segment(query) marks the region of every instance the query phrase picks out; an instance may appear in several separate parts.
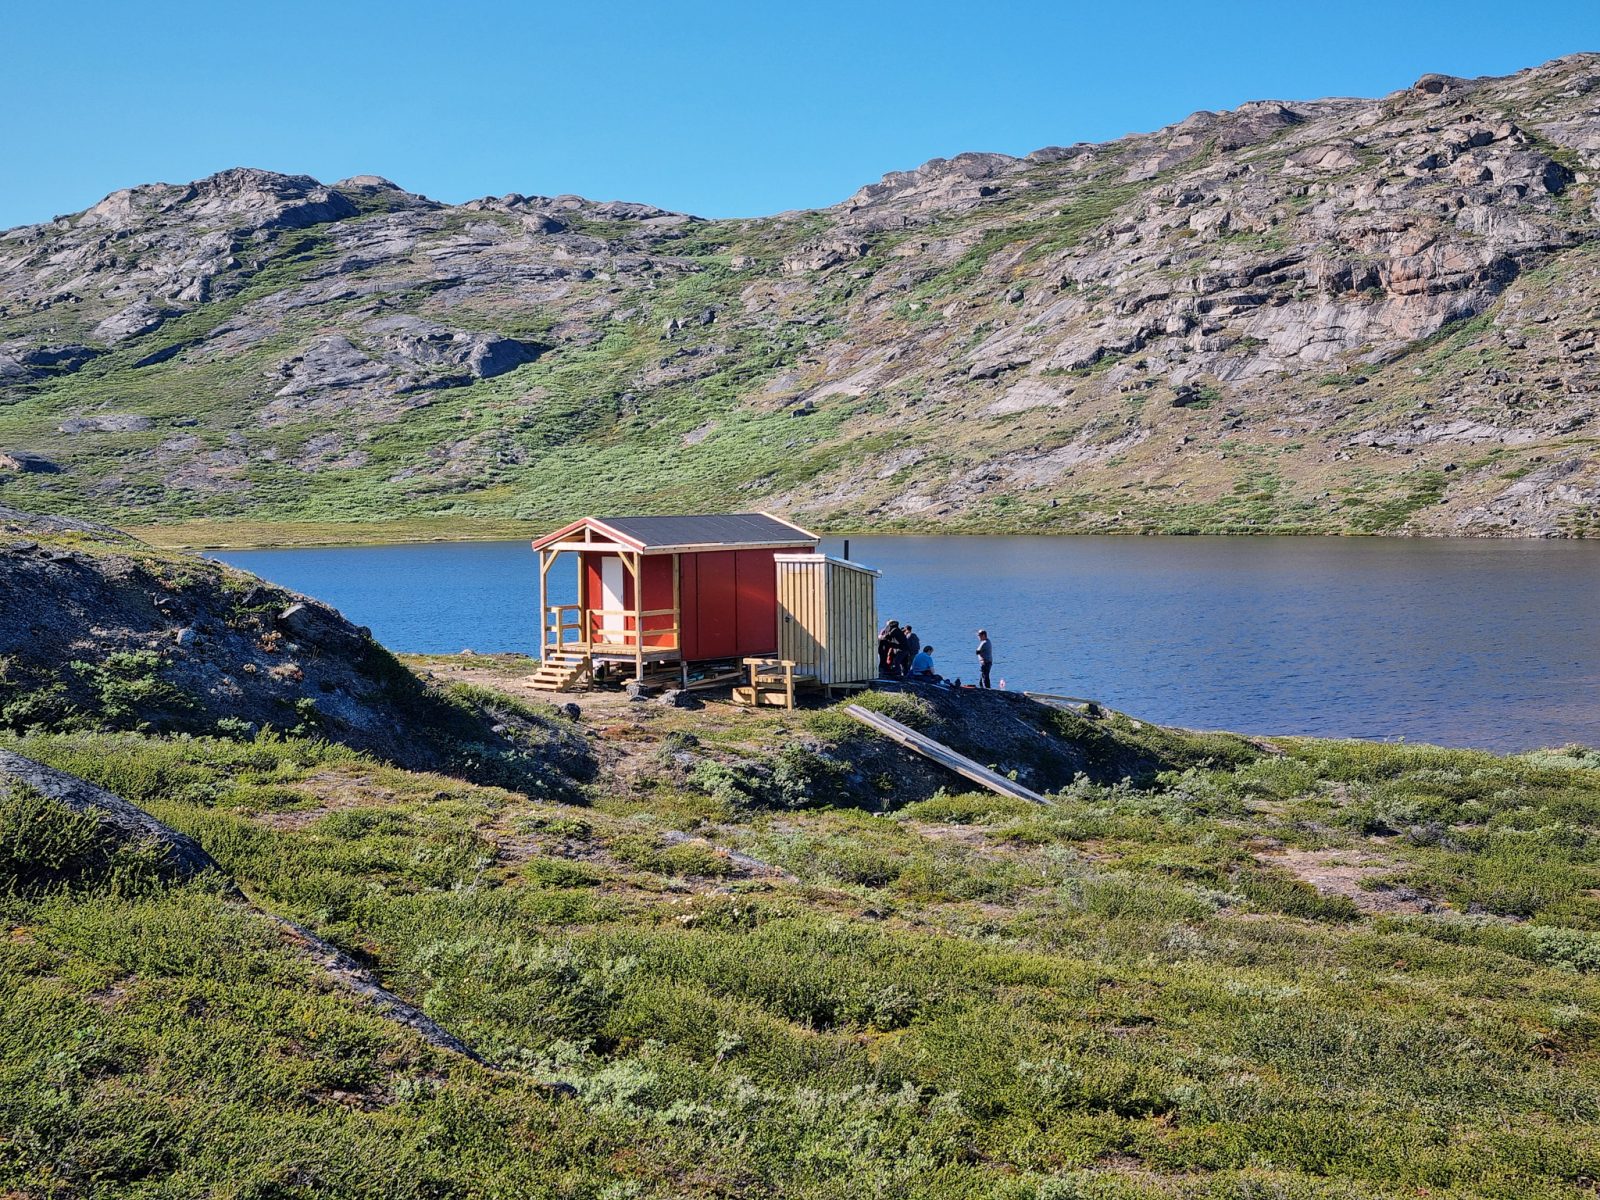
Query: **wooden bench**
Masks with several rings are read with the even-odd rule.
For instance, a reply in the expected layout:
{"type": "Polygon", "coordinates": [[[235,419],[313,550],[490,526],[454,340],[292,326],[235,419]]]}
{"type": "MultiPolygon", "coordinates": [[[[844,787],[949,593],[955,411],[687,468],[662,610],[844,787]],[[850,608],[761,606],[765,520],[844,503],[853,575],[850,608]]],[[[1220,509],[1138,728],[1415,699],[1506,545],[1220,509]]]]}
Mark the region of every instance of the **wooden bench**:
{"type": "Polygon", "coordinates": [[[733,688],[734,703],[752,707],[767,706],[794,708],[796,685],[816,684],[816,676],[807,674],[795,674],[795,661],[766,657],[749,657],[742,660],[749,671],[750,684],[733,688]]]}

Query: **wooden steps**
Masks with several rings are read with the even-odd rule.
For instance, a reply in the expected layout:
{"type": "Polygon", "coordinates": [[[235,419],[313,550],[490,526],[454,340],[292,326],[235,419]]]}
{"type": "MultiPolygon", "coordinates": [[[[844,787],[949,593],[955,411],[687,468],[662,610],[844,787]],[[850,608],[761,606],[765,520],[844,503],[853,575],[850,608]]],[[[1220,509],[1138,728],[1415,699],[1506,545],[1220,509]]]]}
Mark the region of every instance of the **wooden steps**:
{"type": "Polygon", "coordinates": [[[589,670],[587,660],[578,654],[552,653],[542,660],[538,670],[524,681],[534,690],[556,692],[575,690],[579,684],[588,682],[589,670]]]}
{"type": "Polygon", "coordinates": [[[994,792],[1043,805],[1052,803],[1043,796],[990,769],[893,719],[855,704],[843,708],[847,714],[906,748],[994,792]]]}
{"type": "Polygon", "coordinates": [[[749,707],[759,707],[763,706],[793,708],[793,702],[783,687],[765,687],[758,689],[745,685],[732,688],[732,701],[736,704],[749,707]]]}
{"type": "Polygon", "coordinates": [[[818,681],[813,674],[795,674],[796,663],[791,660],[757,657],[743,659],[743,664],[749,668],[749,685],[734,687],[732,694],[733,703],[753,707],[768,706],[794,709],[796,686],[816,686],[818,681]]]}

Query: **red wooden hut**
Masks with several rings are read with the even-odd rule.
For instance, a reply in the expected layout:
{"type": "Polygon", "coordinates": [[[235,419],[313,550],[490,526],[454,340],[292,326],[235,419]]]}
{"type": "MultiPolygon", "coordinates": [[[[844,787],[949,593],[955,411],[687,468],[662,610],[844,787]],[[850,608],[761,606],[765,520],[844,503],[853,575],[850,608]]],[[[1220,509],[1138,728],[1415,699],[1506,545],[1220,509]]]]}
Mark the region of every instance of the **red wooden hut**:
{"type": "Polygon", "coordinates": [[[540,558],[539,600],[544,683],[559,687],[603,666],[632,665],[636,678],[643,678],[648,667],[775,654],[778,647],[777,555],[815,550],[819,537],[770,513],[752,514],[583,518],[532,542],[540,558]],[[547,577],[559,556],[570,553],[577,559],[577,604],[550,605],[547,577]]]}

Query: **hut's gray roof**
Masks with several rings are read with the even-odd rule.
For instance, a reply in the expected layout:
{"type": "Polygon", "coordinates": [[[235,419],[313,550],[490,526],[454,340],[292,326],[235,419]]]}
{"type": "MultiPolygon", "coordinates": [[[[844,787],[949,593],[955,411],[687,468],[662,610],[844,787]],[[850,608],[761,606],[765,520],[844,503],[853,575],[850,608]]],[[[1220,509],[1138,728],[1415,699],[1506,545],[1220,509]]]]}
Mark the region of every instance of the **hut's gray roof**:
{"type": "Polygon", "coordinates": [[[761,513],[606,517],[596,518],[597,523],[646,549],[708,545],[725,546],[814,546],[818,540],[816,536],[775,517],[761,513]]]}

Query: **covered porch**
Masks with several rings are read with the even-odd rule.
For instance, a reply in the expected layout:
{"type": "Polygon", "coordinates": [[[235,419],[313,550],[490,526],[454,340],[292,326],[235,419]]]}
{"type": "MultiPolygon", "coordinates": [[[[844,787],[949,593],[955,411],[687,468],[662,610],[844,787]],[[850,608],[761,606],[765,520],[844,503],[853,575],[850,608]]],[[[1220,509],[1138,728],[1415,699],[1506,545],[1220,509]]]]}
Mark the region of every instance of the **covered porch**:
{"type": "Polygon", "coordinates": [[[535,544],[539,557],[540,657],[547,662],[582,659],[585,673],[592,675],[597,663],[632,664],[635,679],[642,679],[649,664],[682,660],[682,565],[678,555],[649,556],[644,547],[599,532],[590,524],[581,522],[582,528],[558,533],[560,540],[535,544]],[[550,574],[564,555],[571,555],[577,571],[577,603],[550,604],[550,574]]]}

